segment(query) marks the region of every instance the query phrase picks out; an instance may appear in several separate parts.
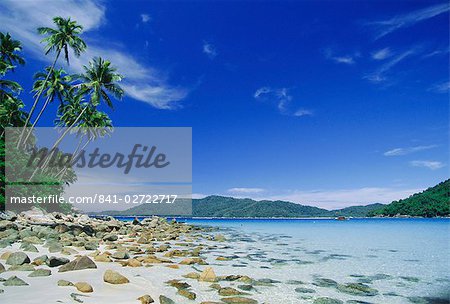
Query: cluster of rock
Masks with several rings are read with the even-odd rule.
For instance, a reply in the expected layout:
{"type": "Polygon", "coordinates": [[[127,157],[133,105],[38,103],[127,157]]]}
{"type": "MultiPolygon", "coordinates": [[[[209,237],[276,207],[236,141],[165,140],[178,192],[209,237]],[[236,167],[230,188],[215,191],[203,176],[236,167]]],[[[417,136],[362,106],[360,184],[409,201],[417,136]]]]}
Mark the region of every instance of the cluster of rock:
{"type": "MultiPolygon", "coordinates": [[[[0,263],[0,272],[11,271],[29,271],[28,277],[43,277],[52,275],[53,270],[59,273],[90,269],[97,272],[97,263],[118,263],[125,267],[139,267],[163,264],[171,268],[178,268],[183,265],[188,266],[205,265],[209,264],[200,255],[205,245],[191,245],[197,234],[204,239],[217,242],[227,241],[222,234],[211,236],[203,233],[206,229],[166,220],[158,217],[147,218],[141,221],[123,222],[110,217],[94,218],[81,214],[46,213],[34,207],[32,210],[16,214],[10,212],[0,213],[0,248],[6,248],[0,258],[5,264],[0,263]],[[31,260],[28,253],[39,253],[38,247],[45,247],[50,254],[42,254],[31,260]],[[15,243],[20,244],[19,250],[13,251],[6,250],[15,243]],[[170,242],[177,242],[182,248],[172,248],[170,242]],[[81,251],[90,253],[80,255],[81,251]]],[[[238,276],[217,276],[211,267],[207,267],[202,271],[187,273],[184,277],[210,283],[222,298],[222,303],[258,303],[254,299],[245,297],[257,282],[248,277],[238,276]],[[230,287],[222,287],[217,283],[221,281],[241,281],[240,290],[230,287]]],[[[69,293],[75,302],[83,302],[82,295],[96,292],[90,282],[72,282],[68,280],[58,280],[57,286],[75,288],[79,293],[69,293]]],[[[174,279],[166,282],[177,289],[177,294],[189,300],[195,300],[197,296],[189,283],[174,279]]],[[[109,269],[103,272],[103,284],[129,284],[131,279],[114,270],[109,269]]],[[[3,281],[3,286],[29,286],[25,277],[11,276],[3,281]]],[[[151,295],[146,294],[134,300],[145,304],[155,302],[151,295]]],[[[159,295],[159,302],[165,304],[176,303],[166,295],[159,295]]],[[[215,302],[201,302],[206,304],[215,302]]],[[[5,292],[0,288],[0,293],[5,292]]]]}

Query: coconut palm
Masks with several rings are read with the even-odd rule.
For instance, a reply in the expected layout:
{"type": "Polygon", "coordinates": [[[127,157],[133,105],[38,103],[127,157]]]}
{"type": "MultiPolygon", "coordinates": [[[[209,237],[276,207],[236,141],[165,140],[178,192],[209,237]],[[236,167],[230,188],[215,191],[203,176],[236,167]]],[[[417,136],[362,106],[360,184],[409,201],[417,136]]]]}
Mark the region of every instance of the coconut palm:
{"type": "Polygon", "coordinates": [[[51,69],[51,67],[47,67],[45,72],[39,72],[34,75],[35,81],[33,85],[33,90],[32,90],[35,94],[39,94],[42,89],[46,98],[45,102],[40,111],[38,115],[32,124],[30,132],[28,132],[23,142],[27,142],[28,138],[32,132],[31,130],[35,127],[49,103],[51,103],[57,98],[62,104],[64,96],[70,88],[70,82],[73,78],[67,74],[62,68],[58,69],[51,69]],[[51,77],[47,77],[48,74],[51,77]]]}
{"type": "Polygon", "coordinates": [[[11,35],[8,32],[6,35],[0,31],[0,60],[2,63],[0,67],[1,74],[5,74],[8,69],[14,70],[15,64],[24,65],[25,61],[18,53],[22,51],[21,43],[17,40],[12,39],[11,35]]]}
{"type": "MultiPolygon", "coordinates": [[[[54,17],[53,21],[57,28],[44,27],[38,28],[38,32],[43,35],[49,35],[41,41],[46,42],[45,53],[46,55],[53,51],[57,53],[51,66],[43,83],[46,83],[52,72],[61,53],[64,52],[64,57],[69,65],[69,48],[73,50],[75,56],[79,57],[86,48],[86,43],[78,36],[81,34],[83,27],[70,19],[70,17],[66,19],[61,17],[54,17]]],[[[39,100],[44,90],[43,86],[40,91],[36,95],[33,105],[27,118],[26,125],[27,125],[33,114],[39,100]]],[[[25,131],[25,126],[20,137],[22,138],[25,131]]],[[[22,139],[20,139],[18,144],[20,145],[22,139]]]]}
{"type": "Polygon", "coordinates": [[[112,67],[110,61],[102,59],[101,57],[96,57],[90,61],[88,66],[84,66],[84,74],[78,75],[78,79],[81,80],[81,87],[90,98],[90,103],[95,107],[99,105],[102,100],[113,110],[113,103],[107,93],[111,93],[116,99],[121,100],[124,94],[123,89],[118,84],[123,78],[123,76],[116,72],[116,68],[112,67]]]}

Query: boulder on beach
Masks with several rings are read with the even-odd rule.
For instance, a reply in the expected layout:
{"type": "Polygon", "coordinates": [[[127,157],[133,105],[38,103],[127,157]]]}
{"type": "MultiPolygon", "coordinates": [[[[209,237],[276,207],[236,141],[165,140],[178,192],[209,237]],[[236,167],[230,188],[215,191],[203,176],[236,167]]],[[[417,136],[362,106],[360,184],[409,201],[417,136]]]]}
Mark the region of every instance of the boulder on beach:
{"type": "Polygon", "coordinates": [[[6,286],[25,286],[30,285],[18,277],[16,276],[12,276],[6,280],[3,285],[6,286]]]}
{"type": "Polygon", "coordinates": [[[74,284],[72,282],[65,280],[58,280],[57,285],[60,286],[73,286],[74,284]]]}
{"type": "Polygon", "coordinates": [[[36,269],[27,276],[30,277],[37,277],[50,276],[51,274],[51,270],[47,269],[36,269]]]}
{"type": "Polygon", "coordinates": [[[51,256],[47,261],[47,265],[50,267],[55,267],[60,266],[66,264],[70,262],[69,259],[63,257],[59,257],[51,256]]]}
{"type": "Polygon", "coordinates": [[[129,281],[126,277],[115,271],[109,269],[105,271],[103,278],[104,281],[111,284],[122,284],[129,283],[129,281]]]}
{"type": "Polygon", "coordinates": [[[12,252],[8,257],[6,261],[6,264],[11,265],[21,265],[26,263],[30,263],[30,259],[25,253],[21,252],[12,252]]]}
{"type": "Polygon", "coordinates": [[[63,265],[59,268],[59,272],[63,272],[80,270],[87,269],[96,269],[97,267],[96,265],[89,257],[85,256],[81,256],[70,262],[64,265],[63,265]]]}
{"type": "Polygon", "coordinates": [[[78,282],[73,285],[77,288],[77,290],[84,293],[88,293],[93,292],[93,289],[91,285],[86,282],[78,282]]]}

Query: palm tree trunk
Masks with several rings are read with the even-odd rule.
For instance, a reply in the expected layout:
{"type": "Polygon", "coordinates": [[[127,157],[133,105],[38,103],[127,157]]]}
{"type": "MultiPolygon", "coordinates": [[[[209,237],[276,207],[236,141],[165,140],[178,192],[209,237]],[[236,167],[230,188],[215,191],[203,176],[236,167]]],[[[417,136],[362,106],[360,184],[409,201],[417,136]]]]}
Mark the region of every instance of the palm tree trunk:
{"type": "MultiPolygon", "coordinates": [[[[79,120],[84,113],[87,107],[87,105],[80,113],[77,117],[75,121],[73,122],[71,126],[67,127],[65,131],[63,133],[54,144],[50,150],[50,151],[54,151],[54,150],[60,143],[68,133],[74,126],[79,120]]],[[[48,164],[54,152],[50,152],[52,153],[48,156],[47,157],[42,167],[42,168],[37,167],[29,179],[30,182],[34,176],[38,171],[40,168],[43,172],[44,171],[48,164]]]]}
{"type": "MultiPolygon", "coordinates": [[[[87,142],[80,148],[81,143],[81,139],[78,146],[74,152],[73,155],[76,155],[72,157],[72,159],[76,159],[80,153],[80,152],[84,150],[91,141],[93,139],[89,138],[88,138],[87,142]]],[[[68,167],[64,167],[56,176],[58,177],[60,182],[61,182],[65,172],[68,170],[68,167]]]]}
{"type": "Polygon", "coordinates": [[[35,120],[32,125],[29,132],[27,134],[23,142],[26,143],[30,135],[31,135],[34,128],[40,118],[47,106],[50,101],[51,97],[52,96],[48,96],[36,119],[35,120]]]}
{"type": "Polygon", "coordinates": [[[57,54],[49,71],[47,74],[46,78],[42,85],[42,86],[35,100],[28,116],[25,123],[21,133],[18,141],[17,148],[19,148],[22,142],[23,137],[28,124],[40,98],[44,90],[44,86],[47,82],[53,70],[60,55],[61,51],[62,50],[58,50],[57,54]]]}

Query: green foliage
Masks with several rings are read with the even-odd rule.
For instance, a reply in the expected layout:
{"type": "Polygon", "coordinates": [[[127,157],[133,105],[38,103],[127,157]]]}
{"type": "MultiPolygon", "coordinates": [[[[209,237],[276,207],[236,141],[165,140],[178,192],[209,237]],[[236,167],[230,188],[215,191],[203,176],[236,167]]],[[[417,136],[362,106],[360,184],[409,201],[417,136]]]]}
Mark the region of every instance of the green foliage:
{"type": "Polygon", "coordinates": [[[368,216],[396,216],[400,215],[409,216],[427,217],[446,216],[450,216],[450,179],[449,179],[420,193],[414,194],[408,198],[392,202],[392,203],[380,209],[370,212],[368,216]]]}
{"type": "MultiPolygon", "coordinates": [[[[192,200],[192,209],[194,217],[270,217],[327,217],[343,216],[366,217],[368,211],[379,208],[382,204],[376,204],[365,206],[357,206],[331,211],[317,207],[307,206],[285,201],[257,201],[246,198],[242,199],[230,197],[216,196],[209,196],[204,198],[192,200]]],[[[124,211],[112,211],[100,212],[102,214],[130,216],[135,215],[152,215],[156,210],[152,204],[145,204],[136,206],[124,211]]]]}

